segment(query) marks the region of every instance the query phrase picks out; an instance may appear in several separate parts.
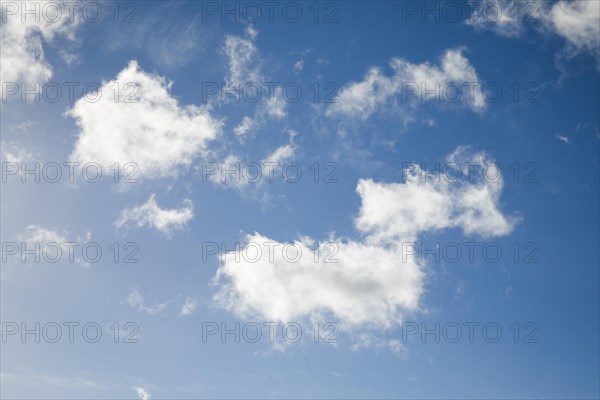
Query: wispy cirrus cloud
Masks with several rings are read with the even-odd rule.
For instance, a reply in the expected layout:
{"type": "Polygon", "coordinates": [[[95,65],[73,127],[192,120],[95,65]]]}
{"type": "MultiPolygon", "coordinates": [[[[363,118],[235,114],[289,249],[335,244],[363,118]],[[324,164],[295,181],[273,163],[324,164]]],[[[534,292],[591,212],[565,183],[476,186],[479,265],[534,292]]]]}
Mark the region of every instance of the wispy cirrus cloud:
{"type": "Polygon", "coordinates": [[[194,312],[198,306],[198,301],[195,299],[191,297],[186,297],[184,303],[181,308],[179,315],[180,316],[188,316],[194,313],[194,312]]]}
{"type": "Polygon", "coordinates": [[[134,289],[127,297],[125,301],[129,306],[139,311],[145,312],[151,315],[155,315],[160,313],[164,311],[168,306],[169,302],[155,304],[150,306],[147,306],[144,298],[139,291],[134,289]]]}

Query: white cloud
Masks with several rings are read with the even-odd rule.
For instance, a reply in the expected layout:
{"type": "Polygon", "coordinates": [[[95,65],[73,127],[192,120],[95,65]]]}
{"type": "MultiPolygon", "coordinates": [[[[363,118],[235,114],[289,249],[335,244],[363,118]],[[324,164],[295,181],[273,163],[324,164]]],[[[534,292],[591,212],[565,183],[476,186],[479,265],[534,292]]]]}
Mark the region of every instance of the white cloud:
{"type": "MultiPolygon", "coordinates": [[[[413,259],[399,267],[400,248],[390,248],[352,241],[339,244],[339,251],[333,257],[338,263],[326,262],[324,257],[315,263],[311,239],[294,240],[294,247],[300,250],[300,259],[296,262],[289,262],[297,254],[293,247],[289,249],[289,257],[282,250],[285,244],[256,233],[246,237],[247,243],[260,246],[262,257],[256,262],[252,262],[251,256],[245,257],[230,253],[225,256],[215,279],[220,288],[215,297],[217,304],[243,317],[250,318],[256,317],[271,321],[291,322],[313,317],[316,321],[321,315],[331,315],[349,328],[365,325],[387,328],[401,321],[401,311],[416,311],[422,290],[424,273],[413,259]],[[274,246],[273,258],[269,259],[269,246],[274,246]]],[[[320,248],[321,255],[333,253],[333,248],[320,248]]]]}
{"type": "Polygon", "coordinates": [[[407,171],[405,183],[380,183],[362,179],[358,182],[357,191],[361,196],[362,202],[360,213],[356,221],[357,228],[366,235],[369,241],[390,243],[403,239],[415,238],[420,232],[433,231],[450,228],[461,228],[466,235],[477,235],[483,237],[501,236],[510,233],[518,219],[504,216],[499,207],[499,198],[504,183],[500,174],[496,177],[492,162],[485,153],[471,153],[468,148],[460,147],[448,157],[448,164],[463,166],[467,162],[471,163],[472,168],[489,168],[489,179],[470,179],[453,182],[445,177],[436,180],[430,172],[423,170],[417,165],[407,171]]]}
{"type": "Polygon", "coordinates": [[[244,85],[251,83],[259,86],[264,93],[263,99],[257,106],[254,118],[245,117],[241,124],[233,128],[237,135],[245,134],[251,129],[256,129],[262,125],[266,117],[281,119],[287,115],[285,109],[286,103],[281,87],[272,88],[273,92],[268,95],[270,89],[263,86],[266,80],[261,70],[262,64],[262,59],[254,42],[259,32],[250,26],[245,29],[245,36],[226,35],[222,51],[227,57],[229,70],[225,80],[226,90],[237,92],[244,90],[244,85]]]}
{"type": "Polygon", "coordinates": [[[585,52],[592,54],[597,60],[600,68],[600,1],[560,1],[556,2],[536,1],[525,3],[512,0],[485,0],[478,3],[469,19],[464,22],[478,30],[485,29],[491,30],[499,35],[509,37],[518,37],[524,34],[526,25],[530,24],[542,31],[553,33],[565,39],[567,43],[566,50],[569,56],[585,52]]]}
{"type": "Polygon", "coordinates": [[[116,228],[122,228],[129,225],[130,222],[139,228],[146,226],[153,228],[166,235],[170,235],[173,230],[180,230],[184,228],[189,221],[193,219],[193,204],[191,200],[187,199],[183,199],[183,206],[178,209],[161,209],[157,204],[153,193],[145,204],[132,208],[123,210],[115,223],[116,228]]]}
{"type": "Polygon", "coordinates": [[[393,72],[392,76],[386,76],[379,67],[372,67],[367,73],[362,81],[350,83],[341,89],[338,95],[338,102],[330,105],[326,112],[328,116],[338,116],[366,119],[375,113],[383,110],[387,107],[392,107],[404,113],[405,120],[411,120],[413,110],[419,102],[434,101],[454,101],[454,92],[460,94],[460,101],[467,104],[473,111],[479,111],[485,108],[485,100],[478,86],[480,82],[475,69],[463,54],[463,48],[445,50],[439,66],[433,66],[428,63],[414,64],[399,58],[393,58],[390,63],[393,72]],[[425,90],[435,91],[435,95],[426,93],[425,90]],[[410,94],[410,90],[414,90],[414,94],[410,94]]]}
{"type": "MultiPolygon", "coordinates": [[[[75,262],[84,267],[89,267],[90,263],[76,254],[82,254],[76,250],[85,244],[90,242],[92,235],[90,231],[86,231],[85,235],[82,237],[78,235],[76,238],[70,239],[66,231],[60,232],[54,229],[44,227],[37,225],[28,225],[23,233],[16,234],[18,241],[25,243],[27,249],[33,249],[39,247],[39,251],[40,257],[44,257],[50,260],[56,259],[60,261],[71,262],[75,262]],[[54,245],[58,246],[60,250],[55,249],[54,245]]],[[[27,256],[27,261],[31,258],[27,256]]]]}
{"type": "Polygon", "coordinates": [[[281,89],[275,88],[273,96],[257,106],[253,117],[246,116],[242,119],[241,123],[234,127],[234,132],[240,141],[243,142],[245,137],[250,133],[254,133],[265,124],[267,118],[272,118],[280,120],[286,117],[287,113],[285,110],[287,103],[283,96],[281,89]]]}
{"type": "Polygon", "coordinates": [[[285,118],[287,114],[285,110],[287,103],[283,91],[280,87],[275,90],[275,95],[267,100],[262,109],[259,109],[259,113],[260,112],[274,118],[279,119],[285,118]]]}
{"type": "Polygon", "coordinates": [[[146,306],[144,298],[137,290],[133,290],[128,296],[125,301],[130,306],[135,309],[139,311],[143,311],[149,314],[154,315],[158,314],[165,310],[168,304],[168,302],[157,304],[150,306],[146,306]]]}
{"type": "Polygon", "coordinates": [[[274,152],[267,156],[264,162],[284,163],[287,161],[292,159],[294,155],[294,148],[292,144],[287,144],[277,148],[274,152]]]}
{"type": "MultiPolygon", "coordinates": [[[[302,238],[287,244],[256,233],[246,236],[246,245],[239,250],[225,254],[214,280],[218,290],[213,299],[218,305],[244,318],[263,318],[270,321],[288,322],[309,319],[332,318],[349,331],[379,330],[397,327],[405,315],[419,311],[426,273],[426,264],[414,255],[404,252],[402,243],[416,240],[422,233],[459,226],[467,235],[500,236],[510,233],[516,220],[502,214],[498,205],[502,182],[461,182],[452,187],[442,180],[434,180],[429,172],[418,170],[404,183],[380,183],[361,179],[356,187],[363,203],[354,224],[364,236],[361,240],[348,240],[331,236],[327,241],[336,245],[319,244],[320,251],[316,253],[314,239],[302,238]],[[414,178],[418,176],[428,178],[422,184],[414,178]],[[325,255],[331,256],[326,263],[325,255]]],[[[484,153],[475,153],[462,146],[448,157],[456,162],[466,160],[476,165],[493,161],[484,153]]],[[[398,353],[403,349],[396,343],[384,343],[398,353]]],[[[359,347],[365,344],[365,340],[360,340],[359,347]]]]}
{"type": "Polygon", "coordinates": [[[580,52],[589,52],[595,56],[600,65],[600,1],[575,1],[569,2],[561,1],[553,5],[549,13],[546,17],[554,32],[566,39],[570,51],[575,53],[580,52]]]}
{"type": "Polygon", "coordinates": [[[36,225],[28,225],[26,228],[24,233],[18,235],[19,240],[22,240],[33,243],[35,242],[40,243],[46,243],[50,242],[61,243],[68,241],[65,234],[61,234],[55,230],[46,228],[36,225]]]}
{"type": "Polygon", "coordinates": [[[423,124],[428,125],[426,126],[432,127],[436,125],[436,123],[435,119],[431,118],[425,118],[427,119],[423,120],[423,124]]]}
{"type": "Polygon", "coordinates": [[[75,30],[81,21],[80,17],[81,13],[75,12],[73,20],[70,21],[71,16],[65,5],[60,2],[46,1],[37,1],[28,8],[36,7],[38,20],[36,23],[34,14],[27,15],[24,23],[21,19],[24,2],[3,2],[2,11],[9,10],[1,16],[3,20],[0,38],[1,68],[2,83],[7,82],[26,83],[28,88],[32,88],[37,82],[41,86],[50,80],[53,74],[52,67],[45,58],[43,42],[52,44],[58,36],[73,41],[75,40],[75,30]],[[60,18],[55,18],[58,14],[56,7],[61,7],[60,18]],[[11,11],[13,5],[17,7],[15,15],[11,11]],[[41,17],[42,10],[46,10],[41,17]]]}
{"type": "MultiPolygon", "coordinates": [[[[243,171],[244,168],[251,169],[241,161],[237,155],[231,154],[226,157],[220,164],[216,173],[207,175],[209,180],[215,184],[242,191],[250,187],[258,189],[266,182],[274,178],[274,174],[280,173],[285,163],[291,161],[296,153],[296,145],[293,141],[298,132],[289,129],[288,134],[289,136],[288,143],[278,147],[257,164],[260,166],[260,176],[255,179],[254,172],[249,172],[247,177],[243,171]]],[[[261,190],[264,201],[266,193],[261,190]]]]}
{"type": "Polygon", "coordinates": [[[71,66],[69,65],[79,64],[81,61],[80,55],[64,50],[62,50],[58,53],[60,53],[61,57],[67,65],[71,66]]]}
{"type": "Polygon", "coordinates": [[[287,116],[286,107],[287,103],[285,99],[281,88],[275,88],[271,97],[259,103],[256,108],[253,117],[246,116],[243,118],[241,123],[234,127],[234,132],[240,141],[243,142],[245,136],[246,136],[250,133],[254,134],[259,129],[264,126],[268,119],[272,119],[281,120],[287,116]]]}
{"type": "Polygon", "coordinates": [[[257,124],[255,120],[251,117],[245,116],[242,120],[242,122],[234,128],[234,132],[238,137],[242,137],[244,136],[253,129],[256,128],[257,124]]]}
{"type": "Polygon", "coordinates": [[[223,185],[229,188],[242,190],[249,182],[241,176],[240,168],[243,166],[238,156],[230,154],[220,163],[217,173],[208,175],[208,179],[216,185],[223,185]],[[235,174],[230,175],[225,171],[236,171],[235,174]]]}
{"type": "Polygon", "coordinates": [[[303,70],[304,64],[304,60],[298,60],[294,65],[294,72],[297,74],[303,70]]]}
{"type": "Polygon", "coordinates": [[[358,351],[364,348],[367,349],[377,349],[386,348],[399,357],[404,358],[407,354],[406,348],[400,340],[396,339],[385,339],[369,333],[362,332],[353,337],[352,351],[358,351]]]}
{"type": "Polygon", "coordinates": [[[20,122],[12,124],[9,125],[9,129],[10,128],[17,132],[24,134],[29,133],[31,132],[31,128],[35,125],[32,121],[23,121],[25,122],[20,122]]]}
{"type": "Polygon", "coordinates": [[[562,136],[562,135],[557,134],[556,133],[555,138],[567,144],[569,144],[571,143],[570,139],[566,136],[562,136]]]}
{"type": "Polygon", "coordinates": [[[109,37],[103,44],[110,50],[134,49],[143,51],[147,57],[162,68],[171,69],[183,66],[196,59],[201,52],[205,51],[213,35],[211,31],[200,21],[200,17],[188,13],[184,21],[180,17],[182,10],[183,3],[172,3],[160,2],[150,7],[144,7],[143,18],[138,18],[131,13],[129,19],[136,19],[136,23],[126,23],[114,24],[108,33],[109,37]]]}
{"type": "Polygon", "coordinates": [[[257,32],[253,27],[249,27],[245,30],[246,38],[240,36],[230,35],[226,35],[223,51],[228,60],[229,68],[229,74],[225,80],[228,87],[236,85],[242,85],[249,82],[262,82],[260,70],[260,58],[256,47],[253,41],[257,37],[257,32]]]}
{"type": "Polygon", "coordinates": [[[269,119],[281,120],[287,116],[284,94],[280,86],[268,87],[264,83],[270,80],[265,78],[262,71],[263,60],[255,42],[258,32],[250,25],[244,30],[244,36],[226,35],[221,51],[227,57],[228,69],[227,74],[224,79],[224,87],[221,88],[222,92],[219,97],[224,104],[230,97],[225,93],[233,93],[237,96],[241,96],[247,90],[252,93],[257,87],[262,95],[255,105],[253,116],[244,116],[241,122],[235,126],[233,130],[239,142],[243,144],[249,135],[253,135],[266,124],[269,119]]]}
{"type": "Polygon", "coordinates": [[[99,100],[95,102],[86,101],[83,97],[66,113],[76,119],[79,130],[77,141],[70,157],[72,161],[84,163],[89,162],[96,162],[107,169],[117,161],[122,165],[129,162],[137,163],[140,176],[153,178],[177,175],[182,167],[188,167],[195,157],[207,153],[207,145],[219,135],[221,130],[221,122],[213,118],[206,107],[192,105],[180,107],[177,100],[169,94],[172,84],[163,77],[142,71],[136,61],[130,61],[127,67],[120,72],[114,80],[103,83],[99,91],[99,100]],[[115,87],[120,88],[115,96],[115,87]]]}
{"type": "MultiPolygon", "coordinates": [[[[144,312],[151,315],[156,315],[160,314],[168,308],[170,303],[174,302],[176,300],[168,300],[162,303],[158,303],[153,305],[146,305],[146,300],[142,294],[137,289],[133,289],[123,301],[123,302],[135,310],[144,312]]],[[[184,302],[181,306],[178,316],[180,317],[184,316],[188,316],[194,313],[198,306],[198,301],[194,298],[186,295],[184,302]]]]}
{"type": "Polygon", "coordinates": [[[135,391],[140,400],[147,400],[151,399],[151,396],[147,388],[137,387],[133,387],[133,388],[135,391]]]}
{"type": "Polygon", "coordinates": [[[197,300],[194,299],[190,297],[186,297],[183,305],[180,312],[179,316],[185,316],[190,315],[196,310],[198,303],[197,305],[197,300]]]}
{"type": "Polygon", "coordinates": [[[288,144],[283,145],[277,148],[262,161],[263,164],[267,162],[276,163],[282,164],[292,160],[295,155],[295,149],[296,147],[293,141],[294,137],[297,135],[297,131],[291,130],[289,132],[289,140],[288,144]]]}
{"type": "Polygon", "coordinates": [[[244,32],[250,39],[255,40],[258,35],[258,31],[251,25],[247,26],[244,32]]]}
{"type": "MultiPolygon", "coordinates": [[[[500,36],[511,37],[516,37],[521,35],[524,30],[521,20],[529,15],[526,11],[523,15],[519,15],[521,5],[515,0],[485,0],[476,3],[472,14],[464,23],[471,26],[478,30],[486,29],[492,30],[500,36]]],[[[533,7],[530,12],[534,14],[533,7]]],[[[535,3],[529,3],[531,6],[535,3]]]]}
{"type": "Polygon", "coordinates": [[[12,142],[0,141],[0,156],[8,162],[20,163],[34,160],[34,156],[26,149],[20,146],[16,142],[12,142]]]}

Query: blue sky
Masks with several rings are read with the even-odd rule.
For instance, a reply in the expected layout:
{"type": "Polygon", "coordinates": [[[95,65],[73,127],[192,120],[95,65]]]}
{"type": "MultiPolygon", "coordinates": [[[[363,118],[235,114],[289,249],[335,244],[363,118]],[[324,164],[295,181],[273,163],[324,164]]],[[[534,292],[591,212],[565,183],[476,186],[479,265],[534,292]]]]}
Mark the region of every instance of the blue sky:
{"type": "Polygon", "coordinates": [[[25,14],[22,2],[2,1],[2,146],[1,394],[3,398],[191,399],[196,398],[599,398],[599,127],[600,13],[597,1],[371,2],[281,2],[269,21],[267,3],[168,1],[79,3],[70,19],[64,2],[29,2],[34,14],[25,14]],[[262,13],[259,21],[247,21],[252,6],[262,13]],[[263,336],[254,344],[248,337],[258,325],[263,336]],[[103,173],[96,183],[89,181],[98,168],[103,173]],[[67,163],[77,163],[71,182],[67,163]],[[96,343],[90,339],[98,328],[103,333],[96,343]],[[263,98],[250,101],[257,87],[263,98]],[[237,175],[220,173],[239,166],[237,175]],[[69,260],[69,243],[78,242],[69,260]],[[303,333],[293,342],[296,326],[303,333]],[[62,335],[53,340],[58,325],[62,335]]]}

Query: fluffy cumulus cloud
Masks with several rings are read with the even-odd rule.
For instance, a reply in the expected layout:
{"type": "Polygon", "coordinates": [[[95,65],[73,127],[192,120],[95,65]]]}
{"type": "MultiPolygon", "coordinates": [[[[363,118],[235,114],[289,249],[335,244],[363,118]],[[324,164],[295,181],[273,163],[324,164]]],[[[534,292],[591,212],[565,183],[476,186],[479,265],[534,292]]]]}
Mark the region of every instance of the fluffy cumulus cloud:
{"type": "Polygon", "coordinates": [[[155,229],[168,236],[175,230],[180,230],[186,227],[187,223],[193,219],[193,203],[188,199],[184,199],[182,207],[177,209],[163,209],[159,207],[155,199],[155,195],[151,195],[149,199],[144,204],[131,208],[123,210],[115,223],[116,228],[121,228],[133,225],[139,228],[146,226],[155,229]]]}
{"type": "MultiPolygon", "coordinates": [[[[404,183],[381,183],[360,179],[356,189],[362,204],[354,225],[361,234],[360,241],[331,237],[320,244],[309,238],[302,238],[289,243],[284,243],[256,233],[247,236],[245,245],[238,250],[224,254],[214,282],[218,289],[214,298],[217,304],[244,318],[262,318],[273,321],[290,322],[304,319],[333,318],[350,331],[363,333],[373,329],[379,330],[396,327],[406,315],[420,311],[427,265],[410,252],[404,251],[403,244],[409,241],[416,241],[422,233],[459,226],[467,235],[486,236],[501,236],[511,232],[516,220],[503,214],[500,209],[499,198],[502,187],[502,179],[467,180],[451,183],[434,177],[434,173],[421,170],[416,167],[406,171],[407,177],[404,183]]],[[[492,160],[484,153],[460,147],[448,157],[462,169],[464,160],[475,166],[491,164],[492,160]]],[[[373,338],[360,343],[384,343],[373,338]]]]}
{"type": "MultiPolygon", "coordinates": [[[[59,38],[75,41],[75,31],[80,22],[80,13],[70,13],[67,7],[62,2],[44,1],[38,1],[30,3],[2,1],[0,6],[2,22],[2,27],[0,35],[0,51],[2,60],[1,69],[3,97],[6,82],[25,83],[29,89],[38,83],[40,87],[51,79],[53,72],[52,66],[47,61],[44,52],[44,43],[52,44],[59,38]],[[30,10],[33,12],[27,14],[24,10],[30,10]]],[[[71,58],[72,54],[64,53],[67,58],[71,58]]]]}
{"type": "Polygon", "coordinates": [[[416,238],[420,232],[433,231],[450,228],[460,228],[467,235],[476,235],[482,237],[502,236],[512,231],[517,218],[504,216],[499,207],[499,200],[503,185],[503,180],[499,171],[485,153],[471,153],[468,147],[460,147],[447,157],[448,165],[460,167],[460,174],[474,177],[461,180],[455,180],[446,176],[441,177],[422,169],[416,165],[405,170],[406,183],[378,183],[371,180],[359,180],[356,191],[361,195],[362,203],[359,215],[356,221],[357,228],[366,235],[369,241],[377,243],[391,243],[401,240],[416,238]]]}
{"type": "Polygon", "coordinates": [[[485,100],[478,86],[480,81],[475,69],[464,55],[464,49],[459,48],[446,50],[443,55],[438,66],[427,63],[415,64],[400,58],[393,58],[390,63],[392,74],[387,76],[380,67],[371,67],[362,81],[350,83],[341,89],[338,96],[338,102],[331,105],[325,113],[329,116],[355,117],[361,119],[366,119],[375,113],[391,107],[398,111],[402,111],[406,119],[411,119],[411,111],[420,103],[431,101],[438,101],[462,102],[475,112],[485,109],[485,100]]]}
{"type": "Polygon", "coordinates": [[[288,244],[279,242],[256,233],[246,237],[246,247],[238,253],[226,254],[215,281],[222,285],[215,299],[221,306],[245,318],[258,317],[271,321],[291,322],[311,317],[317,320],[329,314],[348,327],[371,325],[387,328],[400,321],[402,310],[417,310],[422,289],[424,273],[414,259],[402,265],[397,264],[401,259],[400,248],[388,248],[373,244],[351,241],[342,242],[335,240],[336,244],[325,244],[317,250],[313,245],[313,240],[307,238],[288,244]],[[320,253],[320,259],[315,261],[315,255],[320,253]],[[259,259],[254,263],[254,258],[260,254],[259,259]]]}
{"type": "Polygon", "coordinates": [[[573,55],[584,52],[589,53],[596,57],[600,66],[600,1],[563,1],[551,2],[543,1],[521,2],[513,0],[486,0],[479,2],[474,2],[473,12],[465,23],[479,30],[484,29],[491,30],[502,36],[511,37],[521,36],[525,31],[525,27],[529,25],[543,31],[558,35],[566,40],[567,48],[567,55],[573,55]]]}
{"type": "Polygon", "coordinates": [[[189,166],[196,157],[208,152],[208,143],[216,138],[220,134],[221,122],[211,116],[208,108],[191,105],[182,107],[170,93],[172,83],[163,77],[142,71],[136,61],[132,61],[113,80],[103,83],[97,92],[77,101],[67,114],[76,120],[79,130],[74,149],[70,157],[72,161],[83,163],[96,162],[107,169],[117,161],[121,165],[131,162],[137,164],[140,176],[152,178],[172,176],[176,176],[183,167],[189,166]]]}

